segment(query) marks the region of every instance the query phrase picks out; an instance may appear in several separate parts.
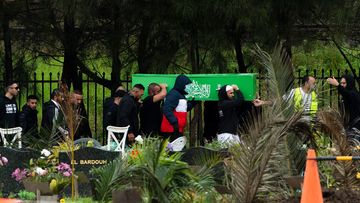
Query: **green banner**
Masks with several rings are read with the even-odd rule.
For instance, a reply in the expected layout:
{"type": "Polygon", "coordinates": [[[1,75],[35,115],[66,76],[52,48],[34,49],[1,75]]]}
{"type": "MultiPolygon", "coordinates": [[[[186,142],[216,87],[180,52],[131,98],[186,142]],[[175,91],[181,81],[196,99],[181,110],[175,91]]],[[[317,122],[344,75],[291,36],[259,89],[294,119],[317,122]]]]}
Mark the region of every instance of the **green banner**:
{"type": "MultiPolygon", "coordinates": [[[[222,86],[228,84],[237,84],[244,96],[246,101],[251,101],[255,98],[256,92],[256,74],[185,74],[192,80],[191,91],[187,96],[187,98],[195,97],[196,100],[206,101],[207,100],[218,101],[218,89],[222,86]]],[[[147,95],[147,88],[150,83],[166,83],[168,86],[167,90],[170,91],[173,87],[176,78],[179,74],[132,74],[132,85],[140,83],[145,86],[145,94],[143,97],[144,99],[147,95]]]]}

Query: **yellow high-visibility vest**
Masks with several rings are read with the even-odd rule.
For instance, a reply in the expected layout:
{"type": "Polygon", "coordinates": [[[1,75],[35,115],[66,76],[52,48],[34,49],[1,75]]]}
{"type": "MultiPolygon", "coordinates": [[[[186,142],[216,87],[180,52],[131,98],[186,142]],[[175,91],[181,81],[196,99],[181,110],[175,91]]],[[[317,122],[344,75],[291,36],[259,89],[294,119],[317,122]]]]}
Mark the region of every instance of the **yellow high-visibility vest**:
{"type": "MultiPolygon", "coordinates": [[[[295,110],[298,111],[303,110],[304,106],[303,105],[303,100],[300,88],[301,87],[297,88],[296,88],[294,92],[294,102],[295,110]]],[[[315,115],[318,109],[318,105],[317,96],[314,90],[313,92],[312,90],[311,95],[310,113],[311,116],[315,115]]]]}

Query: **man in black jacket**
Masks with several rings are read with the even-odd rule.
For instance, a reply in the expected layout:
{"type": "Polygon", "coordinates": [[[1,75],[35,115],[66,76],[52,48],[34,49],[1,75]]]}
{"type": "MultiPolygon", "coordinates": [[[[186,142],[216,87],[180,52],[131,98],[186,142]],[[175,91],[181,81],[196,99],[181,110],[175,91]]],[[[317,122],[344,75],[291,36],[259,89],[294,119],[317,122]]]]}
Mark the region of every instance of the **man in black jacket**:
{"type": "Polygon", "coordinates": [[[37,115],[38,111],[36,110],[38,98],[34,95],[29,95],[27,98],[27,102],[22,108],[22,112],[20,112],[19,117],[19,123],[21,128],[22,126],[22,134],[27,134],[30,136],[38,137],[38,119],[37,115]]]}
{"type": "Polygon", "coordinates": [[[332,85],[337,87],[339,93],[342,97],[341,103],[341,107],[343,111],[345,114],[346,121],[345,123],[345,127],[350,130],[353,128],[358,128],[356,129],[360,130],[360,96],[355,86],[355,81],[353,76],[349,75],[345,75],[341,77],[340,84],[339,83],[334,77],[330,78],[327,79],[328,83],[332,85]]]}
{"type": "Polygon", "coordinates": [[[142,133],[148,136],[152,134],[159,135],[160,131],[161,120],[162,118],[161,103],[165,97],[167,92],[166,87],[168,86],[165,84],[150,83],[148,87],[148,95],[143,101],[142,107],[140,109],[140,129],[142,133]]]}
{"type": "Polygon", "coordinates": [[[117,110],[120,104],[122,97],[126,95],[128,93],[124,90],[117,90],[108,101],[108,102],[105,107],[105,104],[104,103],[103,114],[103,128],[105,133],[107,126],[116,126],[117,118],[117,110]]]}
{"type": "Polygon", "coordinates": [[[219,127],[217,136],[218,140],[221,144],[228,144],[239,143],[240,141],[237,131],[238,131],[239,117],[238,119],[237,108],[244,102],[244,98],[237,85],[226,85],[221,87],[218,93],[219,101],[218,105],[219,115],[219,127]]]}
{"type": "Polygon", "coordinates": [[[74,140],[80,139],[81,138],[92,137],[91,129],[90,129],[88,117],[83,100],[83,95],[81,91],[79,90],[74,90],[71,95],[71,102],[74,106],[76,109],[77,115],[79,119],[76,127],[77,127],[76,131],[74,135],[74,140]]]}
{"type": "Polygon", "coordinates": [[[63,101],[63,93],[58,89],[54,89],[52,93],[51,94],[51,99],[43,105],[42,117],[42,121],[41,126],[45,129],[49,131],[53,135],[58,134],[61,128],[60,132],[65,132],[62,130],[64,130],[66,125],[65,124],[64,116],[62,111],[61,104],[63,101]]]}
{"type": "Polygon", "coordinates": [[[139,122],[138,115],[139,101],[144,93],[144,86],[141,84],[136,84],[129,93],[123,97],[120,103],[117,113],[117,119],[116,126],[123,127],[130,125],[129,132],[128,130],[128,135],[127,144],[131,144],[135,142],[135,136],[137,136],[139,132],[139,122]]]}

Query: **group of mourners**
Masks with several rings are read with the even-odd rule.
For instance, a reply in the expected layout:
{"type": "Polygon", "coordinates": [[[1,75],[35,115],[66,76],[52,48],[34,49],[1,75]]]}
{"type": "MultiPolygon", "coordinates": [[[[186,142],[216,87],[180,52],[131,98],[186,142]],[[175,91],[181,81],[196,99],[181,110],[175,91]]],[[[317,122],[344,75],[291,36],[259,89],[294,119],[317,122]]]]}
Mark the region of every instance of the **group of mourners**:
{"type": "MultiPolygon", "coordinates": [[[[134,144],[136,135],[151,136],[158,136],[172,141],[184,135],[184,130],[187,123],[187,112],[191,110],[197,102],[192,98],[186,98],[188,87],[192,82],[186,75],[181,74],[176,79],[172,89],[167,92],[167,84],[152,83],[147,86],[148,96],[141,101],[145,88],[142,84],[135,84],[128,93],[121,84],[111,96],[104,101],[103,112],[103,128],[110,126],[129,126],[127,137],[127,144],[134,144]]],[[[218,101],[204,101],[204,139],[209,142],[216,139],[221,143],[240,143],[239,127],[244,127],[250,111],[254,110],[263,105],[271,105],[272,101],[265,101],[258,99],[251,101],[245,101],[243,94],[237,85],[224,85],[218,91],[218,101]]],[[[27,96],[27,102],[19,113],[15,98],[20,90],[18,83],[10,83],[6,86],[5,94],[0,100],[0,128],[11,128],[21,126],[24,136],[39,136],[38,127],[37,108],[38,98],[34,95],[27,96]]],[[[355,78],[349,74],[341,77],[340,83],[333,77],[326,79],[330,85],[336,86],[341,97],[340,106],[346,118],[344,125],[350,131],[360,129],[360,95],[355,85],[355,78]]],[[[291,90],[283,99],[291,101],[296,111],[302,111],[302,119],[311,120],[318,110],[318,99],[315,90],[316,78],[311,76],[304,76],[300,87],[291,90]]],[[[59,133],[68,134],[62,108],[64,97],[63,92],[59,89],[54,89],[51,94],[51,99],[43,105],[41,126],[53,134],[59,133]]],[[[70,103],[75,107],[77,114],[81,118],[73,138],[92,137],[81,91],[75,90],[70,95],[70,103]]]]}
{"type": "MultiPolygon", "coordinates": [[[[10,82],[5,89],[5,95],[0,98],[0,128],[7,129],[18,127],[22,127],[22,137],[28,137],[39,138],[41,137],[39,129],[37,104],[38,106],[39,98],[35,95],[27,95],[27,101],[23,106],[21,111],[19,111],[16,100],[16,96],[18,96],[20,89],[19,84],[15,82],[10,82]]],[[[64,92],[60,89],[54,89],[51,93],[50,100],[44,103],[42,107],[42,112],[41,129],[48,134],[61,136],[62,135],[69,135],[69,130],[66,123],[62,106],[64,105],[64,92]]],[[[77,121],[75,128],[77,129],[74,134],[74,139],[78,139],[84,137],[92,137],[87,115],[83,101],[83,97],[82,92],[78,90],[73,90],[69,96],[69,105],[71,105],[75,111],[77,121]]],[[[4,140],[0,139],[0,147],[2,144],[4,140]]]]}

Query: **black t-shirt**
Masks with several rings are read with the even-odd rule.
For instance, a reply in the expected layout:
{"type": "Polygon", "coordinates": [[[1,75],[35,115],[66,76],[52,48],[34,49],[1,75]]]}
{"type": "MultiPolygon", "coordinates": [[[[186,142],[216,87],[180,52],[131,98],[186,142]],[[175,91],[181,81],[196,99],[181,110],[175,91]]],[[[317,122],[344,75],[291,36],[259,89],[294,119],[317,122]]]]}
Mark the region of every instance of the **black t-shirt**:
{"type": "Polygon", "coordinates": [[[8,97],[4,96],[0,98],[0,127],[3,128],[10,128],[17,127],[18,123],[17,124],[18,110],[15,98],[9,99],[8,97]]]}
{"type": "Polygon", "coordinates": [[[143,104],[141,108],[140,109],[140,128],[141,132],[147,135],[151,133],[153,134],[155,133],[156,134],[160,132],[160,128],[162,116],[161,109],[161,101],[155,102],[154,104],[153,100],[153,96],[148,96],[143,100],[143,104]]]}

